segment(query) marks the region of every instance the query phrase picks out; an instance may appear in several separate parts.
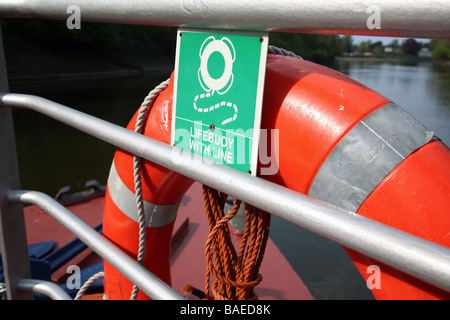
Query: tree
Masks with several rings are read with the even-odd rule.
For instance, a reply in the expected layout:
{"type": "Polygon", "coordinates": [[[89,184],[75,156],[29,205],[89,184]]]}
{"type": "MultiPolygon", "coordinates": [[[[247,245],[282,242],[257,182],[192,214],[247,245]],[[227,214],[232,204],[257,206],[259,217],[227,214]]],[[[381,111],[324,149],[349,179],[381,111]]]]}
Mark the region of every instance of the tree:
{"type": "Polygon", "coordinates": [[[364,52],[368,51],[368,43],[364,41],[363,41],[359,44],[358,49],[358,51],[362,53],[366,53],[364,52]]]}
{"type": "Polygon", "coordinates": [[[370,51],[376,55],[379,55],[383,53],[383,45],[381,41],[378,41],[371,45],[370,50],[370,51]]]}
{"type": "Polygon", "coordinates": [[[271,33],[270,38],[270,44],[293,52],[303,57],[304,59],[319,62],[327,61],[332,59],[336,56],[342,55],[344,48],[343,39],[337,35],[308,34],[290,33],[271,33]]]}
{"type": "Polygon", "coordinates": [[[429,44],[429,48],[432,52],[432,58],[435,60],[450,60],[450,40],[432,40],[429,44]]]}
{"type": "Polygon", "coordinates": [[[398,49],[399,48],[400,48],[399,40],[397,39],[395,39],[391,42],[390,47],[391,45],[394,51],[398,49]]]}
{"type": "Polygon", "coordinates": [[[353,39],[351,35],[346,35],[342,37],[343,47],[343,51],[348,53],[353,51],[353,47],[354,47],[353,43],[353,39]]]}
{"type": "Polygon", "coordinates": [[[406,54],[413,55],[417,56],[418,53],[421,49],[421,44],[419,43],[414,39],[410,38],[405,41],[402,46],[402,51],[406,54]]]}

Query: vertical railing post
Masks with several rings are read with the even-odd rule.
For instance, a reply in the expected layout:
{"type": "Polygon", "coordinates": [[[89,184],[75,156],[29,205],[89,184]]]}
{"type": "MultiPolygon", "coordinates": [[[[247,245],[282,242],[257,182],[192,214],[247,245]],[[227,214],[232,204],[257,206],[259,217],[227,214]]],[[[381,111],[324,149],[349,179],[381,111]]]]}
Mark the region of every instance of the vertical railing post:
{"type": "MultiPolygon", "coordinates": [[[[31,278],[30,266],[28,260],[28,251],[24,217],[22,204],[9,204],[5,199],[5,191],[12,189],[20,189],[20,183],[14,131],[13,125],[12,112],[10,108],[0,108],[0,241],[2,253],[3,267],[5,278],[8,299],[33,299],[33,293],[19,291],[17,285],[20,280],[24,278],[31,278]]],[[[1,28],[0,26],[0,92],[7,92],[9,91],[1,28]]]]}

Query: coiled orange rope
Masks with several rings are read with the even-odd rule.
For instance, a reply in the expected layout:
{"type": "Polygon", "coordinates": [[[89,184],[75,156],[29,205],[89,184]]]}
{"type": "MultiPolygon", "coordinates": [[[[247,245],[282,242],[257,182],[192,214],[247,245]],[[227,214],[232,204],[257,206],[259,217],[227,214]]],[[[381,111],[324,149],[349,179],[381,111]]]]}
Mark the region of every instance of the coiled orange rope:
{"type": "MultiPolygon", "coordinates": [[[[203,185],[203,195],[208,223],[210,232],[205,245],[206,266],[205,285],[205,293],[198,295],[203,299],[242,300],[257,299],[254,289],[262,280],[262,276],[259,271],[263,258],[268,238],[270,227],[270,214],[247,204],[245,206],[245,225],[238,253],[232,243],[228,223],[237,213],[242,203],[238,199],[229,214],[224,215],[224,208],[228,195],[203,185]],[[211,276],[215,277],[211,288],[211,276]],[[210,295],[210,288],[213,295],[210,295]]],[[[200,291],[187,284],[184,289],[188,294],[200,291]]]]}

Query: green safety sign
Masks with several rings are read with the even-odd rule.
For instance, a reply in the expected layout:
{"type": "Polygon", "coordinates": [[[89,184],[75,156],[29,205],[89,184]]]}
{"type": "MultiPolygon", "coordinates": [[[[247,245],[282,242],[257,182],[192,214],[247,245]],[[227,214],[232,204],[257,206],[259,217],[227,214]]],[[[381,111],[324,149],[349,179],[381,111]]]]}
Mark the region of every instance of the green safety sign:
{"type": "Polygon", "coordinates": [[[262,102],[268,43],[267,33],[255,32],[225,32],[214,30],[178,29],[174,82],[174,91],[171,144],[179,148],[202,156],[207,159],[230,166],[239,170],[256,174],[262,102]]]}

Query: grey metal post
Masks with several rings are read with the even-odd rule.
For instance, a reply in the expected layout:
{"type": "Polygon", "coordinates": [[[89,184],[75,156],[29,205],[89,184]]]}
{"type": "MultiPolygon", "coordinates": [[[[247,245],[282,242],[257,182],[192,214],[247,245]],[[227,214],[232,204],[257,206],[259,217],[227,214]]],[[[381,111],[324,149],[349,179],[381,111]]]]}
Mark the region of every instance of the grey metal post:
{"type": "MultiPolygon", "coordinates": [[[[20,188],[20,183],[16,150],[14,130],[13,125],[12,112],[10,108],[1,108],[0,111],[0,239],[3,263],[8,299],[33,299],[33,294],[29,292],[19,291],[17,285],[22,278],[31,278],[30,266],[28,262],[28,251],[24,218],[22,204],[11,204],[5,201],[5,192],[11,189],[15,189],[20,188]]],[[[5,59],[3,49],[2,33],[0,27],[0,91],[4,92],[8,92],[8,84],[5,59]]]]}

